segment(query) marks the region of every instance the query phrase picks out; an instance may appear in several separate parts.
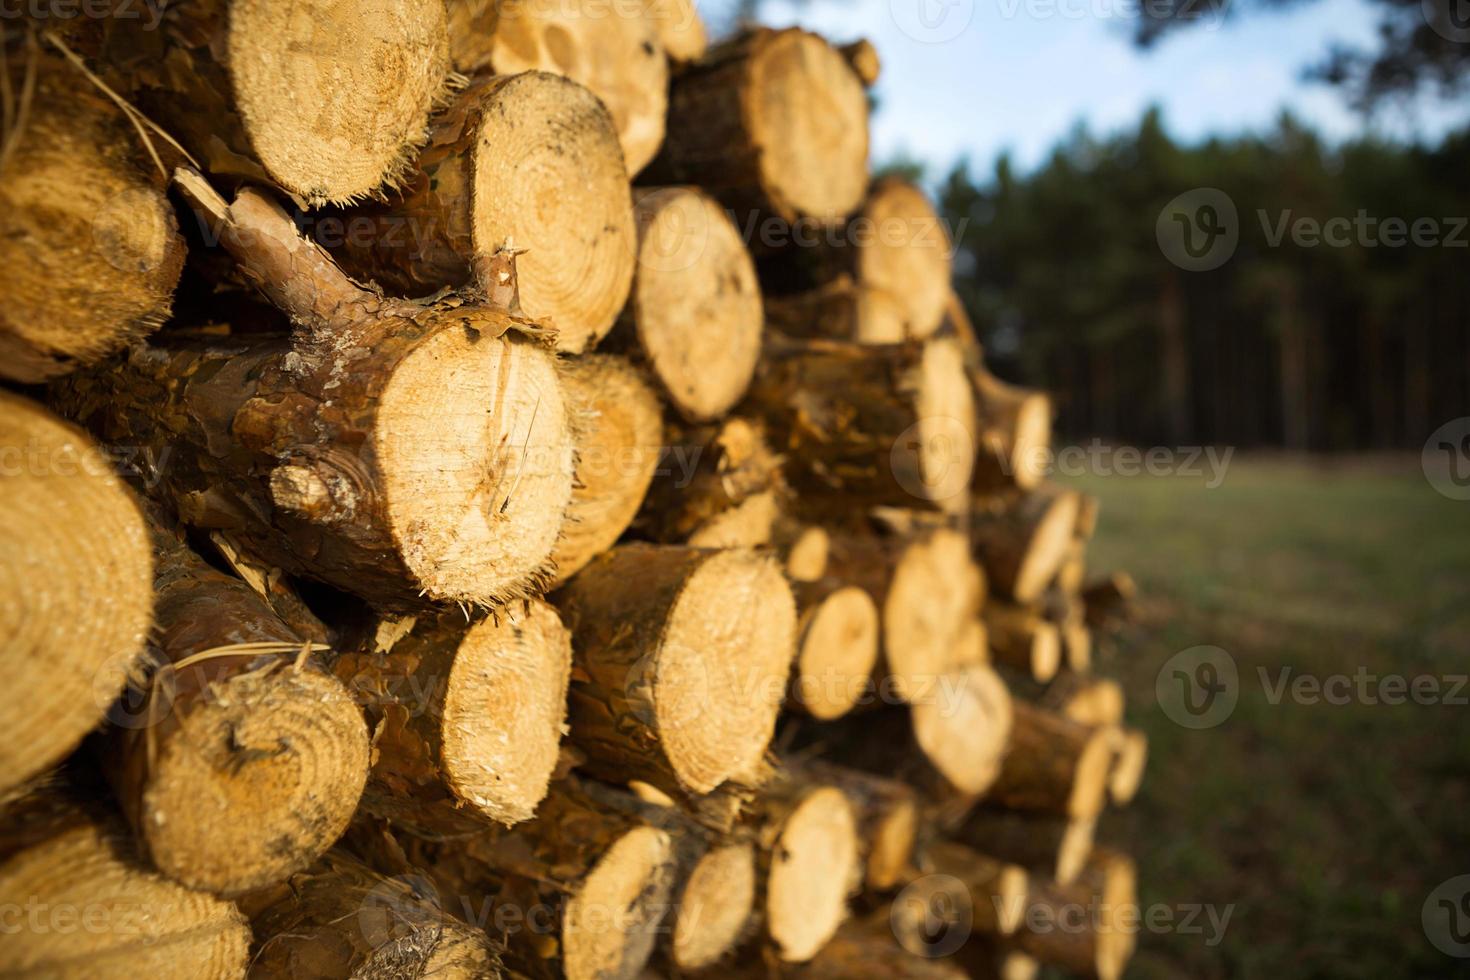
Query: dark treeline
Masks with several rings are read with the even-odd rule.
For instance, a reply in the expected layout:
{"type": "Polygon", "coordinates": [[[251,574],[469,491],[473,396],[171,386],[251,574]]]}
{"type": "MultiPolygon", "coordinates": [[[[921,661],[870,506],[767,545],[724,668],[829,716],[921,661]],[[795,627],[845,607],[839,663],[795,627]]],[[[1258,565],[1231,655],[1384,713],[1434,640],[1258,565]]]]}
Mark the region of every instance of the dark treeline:
{"type": "MultiPolygon", "coordinates": [[[[1470,411],[1470,134],[1456,133],[1434,149],[1364,141],[1333,148],[1289,118],[1269,134],[1179,145],[1166,134],[1156,113],[1148,113],[1136,129],[1101,140],[1078,131],[1033,173],[1019,174],[1002,158],[990,179],[977,183],[966,166],[957,167],[940,188],[941,205],[957,239],[956,283],[996,366],[1014,379],[1048,387],[1058,394],[1060,432],[1146,443],[1214,443],[1319,450],[1419,447],[1434,427],[1470,411]],[[1234,204],[1238,242],[1218,269],[1191,272],[1170,260],[1166,237],[1182,227],[1166,207],[1196,188],[1217,188],[1234,204]]],[[[1197,196],[1186,197],[1183,213],[1205,245],[1203,226],[1224,227],[1228,214],[1196,212],[1197,196]]]]}

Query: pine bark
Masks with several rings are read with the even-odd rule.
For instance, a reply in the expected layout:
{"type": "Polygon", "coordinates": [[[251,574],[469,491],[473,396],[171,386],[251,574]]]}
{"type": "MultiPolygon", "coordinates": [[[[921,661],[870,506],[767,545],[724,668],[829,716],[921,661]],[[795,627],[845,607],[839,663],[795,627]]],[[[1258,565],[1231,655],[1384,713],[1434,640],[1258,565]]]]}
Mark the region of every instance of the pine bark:
{"type": "MultiPolygon", "coordinates": [[[[228,206],[195,177],[181,179],[245,273],[296,322],[295,332],[285,340],[178,335],[134,351],[120,364],[66,378],[53,392],[58,404],[108,439],[169,461],[159,475],[184,521],[202,528],[228,530],[239,545],[273,565],[332,584],[388,608],[412,609],[433,598],[486,606],[526,595],[546,581],[550,555],[571,490],[573,449],[552,355],[541,346],[536,325],[473,295],[421,303],[384,298],[349,281],[320,250],[303,240],[274,202],[249,189],[228,206]],[[426,387],[438,393],[428,411],[408,390],[426,387]],[[507,445],[512,430],[522,444],[507,445]],[[427,497],[428,481],[440,492],[427,497]]],[[[484,280],[494,295],[513,289],[514,268],[497,256],[484,280]]]]}
{"type": "Polygon", "coordinates": [[[315,862],[345,829],[359,801],[367,775],[369,744],[361,712],[347,691],[318,662],[309,644],[284,625],[250,586],[211,568],[191,552],[155,511],[151,525],[155,551],[154,622],[150,671],[138,680],[128,700],[114,709],[103,754],[109,779],[142,848],[161,871],[188,886],[228,896],[277,883],[315,862]]]}
{"type": "Polygon", "coordinates": [[[1008,747],[1000,773],[986,798],[1001,806],[1019,810],[1044,812],[1082,820],[1094,819],[1102,808],[1112,753],[1106,733],[1042,710],[1018,700],[1013,704],[1013,720],[1008,747]]]}

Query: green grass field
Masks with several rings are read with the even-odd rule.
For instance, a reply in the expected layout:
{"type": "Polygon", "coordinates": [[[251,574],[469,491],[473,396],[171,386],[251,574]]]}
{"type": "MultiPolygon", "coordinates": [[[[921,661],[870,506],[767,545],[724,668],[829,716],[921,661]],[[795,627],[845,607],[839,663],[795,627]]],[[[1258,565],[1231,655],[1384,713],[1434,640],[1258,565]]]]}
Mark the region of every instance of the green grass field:
{"type": "Polygon", "coordinates": [[[1140,865],[1140,903],[1234,905],[1222,942],[1207,946],[1209,934],[1143,933],[1130,977],[1434,977],[1470,975],[1470,960],[1453,960],[1429,945],[1419,919],[1424,900],[1439,882],[1470,870],[1470,686],[1459,690],[1460,705],[1362,704],[1295,703],[1290,695],[1270,703],[1282,668],[1321,678],[1355,674],[1451,677],[1470,673],[1470,503],[1449,501],[1431,489],[1413,459],[1348,463],[1236,458],[1218,489],[1186,477],[1097,477],[1068,481],[1102,499],[1102,520],[1090,558],[1091,572],[1126,567],[1141,586],[1140,621],[1103,646],[1099,669],[1121,678],[1129,694],[1129,719],[1151,737],[1151,758],[1143,791],[1133,807],[1107,815],[1099,834],[1132,850],[1140,865]],[[1172,654],[1201,644],[1227,650],[1239,666],[1239,703],[1217,728],[1191,731],[1172,722],[1158,704],[1154,685],[1161,666],[1172,654]]]}

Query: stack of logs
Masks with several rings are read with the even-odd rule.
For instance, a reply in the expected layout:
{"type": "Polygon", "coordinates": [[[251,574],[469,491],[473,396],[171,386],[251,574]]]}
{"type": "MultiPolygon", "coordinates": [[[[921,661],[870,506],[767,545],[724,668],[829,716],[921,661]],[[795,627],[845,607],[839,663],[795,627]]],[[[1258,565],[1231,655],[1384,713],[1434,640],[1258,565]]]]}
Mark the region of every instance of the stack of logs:
{"type": "Polygon", "coordinates": [[[1134,901],[1131,861],[1092,842],[1099,812],[1134,796],[1144,767],[1145,739],[1124,725],[1119,685],[1091,674],[1094,631],[1128,608],[1127,578],[1083,584],[1096,501],[1045,482],[1049,398],[995,379],[950,288],[949,238],[920,189],[868,174],[867,112],[878,56],[864,41],[839,48],[804,30],[753,30],[711,47],[689,0],[618,5],[477,0],[179,0],[152,22],[137,4],[100,0],[89,18],[12,21],[4,43],[0,160],[0,521],[0,665],[15,696],[0,703],[0,972],[52,977],[559,977],[604,980],[650,976],[1027,977],[1041,962],[1104,979],[1120,974],[1132,945],[1118,913],[1134,901]]]}

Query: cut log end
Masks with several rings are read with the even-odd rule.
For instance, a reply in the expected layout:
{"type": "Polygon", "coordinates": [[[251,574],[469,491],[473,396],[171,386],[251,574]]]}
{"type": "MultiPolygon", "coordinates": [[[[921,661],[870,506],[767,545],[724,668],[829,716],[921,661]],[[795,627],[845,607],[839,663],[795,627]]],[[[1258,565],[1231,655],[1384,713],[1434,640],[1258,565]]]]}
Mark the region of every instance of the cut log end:
{"type": "Polygon", "coordinates": [[[692,188],[662,188],[638,194],[636,207],[639,227],[638,267],[630,306],[640,348],[677,410],[691,422],[709,421],[723,415],[744,395],[759,359],[763,323],[761,297],[753,264],[734,224],[712,198],[692,188]]]}
{"type": "Polygon", "coordinates": [[[827,531],[819,527],[810,526],[802,529],[797,533],[786,552],[785,570],[787,575],[793,582],[816,582],[826,574],[831,544],[831,540],[827,531]]]}
{"type": "Polygon", "coordinates": [[[656,935],[654,927],[670,893],[672,881],[672,843],[667,833],[652,827],[635,827],[617,839],[601,858],[566,907],[562,926],[563,962],[567,980],[600,980],[604,977],[627,977],[640,969],[650,955],[656,935]]]}
{"type": "Polygon", "coordinates": [[[801,708],[819,720],[828,720],[842,716],[852,709],[861,697],[877,661],[879,648],[879,614],[876,604],[865,590],[854,586],[835,589],[802,612],[796,662],[796,697],[801,708]]]}
{"type": "Polygon", "coordinates": [[[448,782],[455,795],[492,820],[507,825],[530,819],[546,793],[557,763],[571,659],[571,638],[554,610],[543,602],[533,601],[470,628],[460,643],[447,684],[441,727],[443,764],[448,782]]]}
{"type": "Polygon", "coordinates": [[[664,437],[660,400],[639,371],[622,358],[606,355],[589,355],[567,361],[562,371],[577,444],[576,484],[553,558],[559,582],[567,580],[600,553],[611,547],[636,516],[657,467],[664,437]]]}
{"type": "Polygon", "coordinates": [[[940,529],[920,538],[906,548],[895,569],[883,606],[883,627],[886,668],[900,697],[913,700],[932,694],[935,684],[955,663],[956,649],[983,599],[983,577],[971,556],[967,536],[954,530],[940,529]]]}
{"type": "Polygon", "coordinates": [[[754,848],[748,843],[733,843],[712,848],[696,862],[683,889],[673,927],[671,949],[673,962],[682,970],[697,970],[710,966],[732,949],[742,936],[753,911],[757,886],[754,848]]]}
{"type": "MultiPolygon", "coordinates": [[[[564,76],[586,87],[605,104],[612,117],[629,174],[636,174],[653,158],[662,143],[667,106],[668,66],[661,39],[660,11],[629,13],[620,8],[607,8],[589,0],[550,4],[512,0],[495,5],[496,14],[488,61],[498,75],[540,70],[564,76]]],[[[483,43],[473,38],[458,43],[463,47],[483,43]]]]}
{"type": "Polygon", "coordinates": [[[677,63],[688,63],[703,57],[708,47],[708,37],[706,27],[692,0],[659,0],[652,4],[649,14],[654,20],[660,40],[669,59],[677,63]]]}
{"type": "Polygon", "coordinates": [[[1115,758],[1108,779],[1108,794],[1114,805],[1123,806],[1133,801],[1141,785],[1148,757],[1148,738],[1144,732],[1133,729],[1115,729],[1112,734],[1115,751],[1115,758]]]}
{"type": "Polygon", "coordinates": [[[351,203],[395,184],[406,172],[416,147],[424,141],[431,111],[444,98],[450,65],[445,6],[432,0],[368,0],[346,5],[317,0],[288,10],[266,0],[236,0],[229,5],[227,69],[252,148],[273,180],[310,205],[351,203]]]}
{"type": "Polygon", "coordinates": [[[524,251],[516,259],[520,301],[528,317],[556,328],[558,349],[577,354],[610,331],[629,294],[635,266],[636,236],[628,178],[611,116],[593,93],[564,77],[532,70],[496,85],[483,106],[474,154],[475,183],[472,192],[472,238],[477,251],[487,255],[505,246],[524,251]]]}
{"type": "Polygon", "coordinates": [[[691,533],[686,543],[692,548],[759,548],[769,544],[773,527],[779,513],[779,506],[774,492],[764,491],[753,494],[707,520],[691,533]]]}
{"type": "Polygon", "coordinates": [[[249,926],[232,903],[184,887],[145,869],[107,829],[84,822],[19,852],[0,865],[0,903],[19,909],[37,905],[53,909],[103,910],[107,915],[106,928],[18,930],[0,946],[0,971],[22,975],[68,978],[111,976],[144,976],[161,980],[225,980],[245,975],[250,942],[249,926]]]}
{"type": "Polygon", "coordinates": [[[552,354],[527,340],[480,335],[467,316],[465,330],[444,329],[421,343],[396,369],[381,397],[374,442],[390,521],[404,562],[426,595],[436,599],[486,605],[521,597],[546,574],[572,492],[574,451],[565,401],[552,354]],[[463,366],[450,372],[449,363],[463,366]]]}
{"type": "Polygon", "coordinates": [[[136,135],[121,112],[99,95],[80,88],[69,68],[45,58],[40,64],[28,121],[18,128],[5,178],[0,185],[0,264],[7,270],[0,307],[0,377],[33,384],[99,360],[158,327],[169,314],[172,294],[184,264],[184,244],[171,208],[155,177],[142,170],[134,158],[136,135]]]}
{"type": "Polygon", "coordinates": [[[915,407],[918,421],[915,433],[918,470],[924,496],[945,511],[962,511],[968,506],[967,493],[970,486],[975,454],[976,411],[973,392],[965,372],[962,348],[952,338],[930,340],[925,344],[917,381],[915,407]]]}
{"type": "Polygon", "coordinates": [[[775,853],[770,867],[765,906],[768,930],[781,960],[794,963],[804,962],[814,957],[836,932],[846,914],[847,896],[858,869],[857,829],[853,810],[845,795],[834,787],[818,787],[807,794],[788,815],[775,842],[775,853]]]}
{"type": "Polygon", "coordinates": [[[1056,851],[1054,874],[1056,882],[1067,884],[1075,880],[1085,866],[1092,853],[1096,829],[1096,821],[1089,819],[1067,821],[1056,851]]]}
{"type": "Polygon", "coordinates": [[[60,761],[100,719],[121,691],[143,650],[152,610],[153,551],[145,522],[130,491],[113,473],[108,459],[84,434],[27,399],[0,390],[0,447],[13,462],[3,478],[6,516],[6,558],[0,564],[0,635],[5,637],[0,662],[14,696],[4,700],[0,716],[0,794],[60,761]]]}
{"type": "Polygon", "coordinates": [[[987,667],[972,667],[964,671],[941,678],[931,694],[912,704],[912,726],[917,743],[935,769],[962,795],[975,796],[985,792],[997,778],[1012,724],[1012,702],[1007,688],[995,671],[987,667]]]}
{"type": "Polygon", "coordinates": [[[283,667],[240,674],[216,686],[189,712],[183,737],[170,738],[160,750],[140,804],[138,831],[158,868],[186,885],[233,896],[280,880],[314,862],[346,828],[360,798],[367,774],[369,748],[361,713],[341,686],[328,676],[283,667]]]}
{"type": "Polygon", "coordinates": [[[840,53],[819,36],[802,31],[790,30],[770,33],[751,66],[752,87],[747,92],[746,117],[752,129],[753,144],[762,149],[759,164],[762,185],[767,188],[779,210],[787,219],[812,218],[827,224],[840,221],[857,208],[867,187],[868,105],[862,82],[840,53]]]}
{"type": "Polygon", "coordinates": [[[898,885],[909,868],[918,836],[920,819],[918,802],[914,799],[896,800],[882,813],[872,831],[868,844],[865,878],[868,887],[877,891],[884,891],[898,885]]]}
{"type": "Polygon", "coordinates": [[[702,793],[755,768],[769,743],[782,695],[781,683],[789,671],[793,653],[796,613],[790,590],[774,561],[743,551],[718,552],[700,565],[687,580],[668,618],[654,689],[655,711],[666,754],[686,785],[702,793]]]}
{"type": "Polygon", "coordinates": [[[919,187],[899,178],[881,179],[871,191],[858,220],[858,233],[871,236],[857,252],[856,279],[865,287],[896,298],[902,314],[902,333],[898,339],[924,339],[935,333],[943,320],[950,296],[951,244],[942,220],[919,187]]]}

